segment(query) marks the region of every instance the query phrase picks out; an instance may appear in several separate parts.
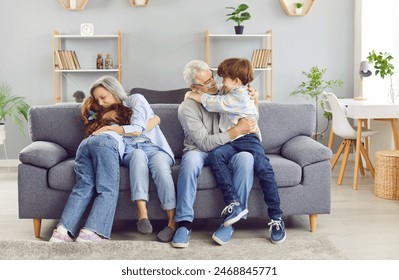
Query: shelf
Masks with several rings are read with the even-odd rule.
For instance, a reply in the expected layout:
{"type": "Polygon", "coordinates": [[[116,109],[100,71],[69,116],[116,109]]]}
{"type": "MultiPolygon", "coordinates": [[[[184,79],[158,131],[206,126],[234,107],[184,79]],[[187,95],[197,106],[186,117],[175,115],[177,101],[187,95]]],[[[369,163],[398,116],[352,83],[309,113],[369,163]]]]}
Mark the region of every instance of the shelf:
{"type": "Polygon", "coordinates": [[[139,7],[145,7],[149,4],[151,0],[129,0],[129,1],[132,6],[139,7]]]}
{"type": "Polygon", "coordinates": [[[62,34],[58,31],[53,31],[52,39],[53,63],[53,82],[54,102],[56,103],[65,102],[63,94],[63,82],[69,82],[74,85],[77,90],[80,89],[74,81],[72,81],[91,73],[108,73],[117,76],[119,82],[122,83],[122,50],[121,33],[119,30],[116,34],[94,35],[89,36],[62,34]],[[87,50],[85,58],[87,58],[88,54],[93,53],[98,54],[96,47],[103,44],[97,44],[97,41],[90,41],[90,40],[103,39],[105,44],[110,44],[113,50],[114,66],[116,68],[108,69],[99,69],[91,68],[95,65],[88,64],[86,59],[79,59],[79,55],[76,55],[75,50],[83,49],[88,46],[95,46],[87,50]],[[74,46],[73,51],[66,48],[66,42],[71,42],[74,46]],[[66,60],[64,54],[64,50],[67,53],[66,60]],[[66,62],[67,67],[65,67],[64,61],[66,62]]]}
{"type": "Polygon", "coordinates": [[[244,37],[270,37],[273,35],[269,34],[242,34],[238,35],[234,34],[213,34],[209,33],[209,37],[232,37],[237,38],[244,37]]]}
{"type": "Polygon", "coordinates": [[[70,0],[60,0],[61,3],[64,9],[70,11],[80,11],[84,9],[88,2],[88,0],[76,0],[76,8],[71,8],[70,4],[70,0]]]}
{"type": "Polygon", "coordinates": [[[81,39],[96,39],[113,38],[118,38],[118,35],[89,35],[85,36],[81,35],[63,35],[59,34],[61,35],[54,35],[54,38],[65,38],[74,39],[72,38],[81,39]]]}
{"type": "MultiPolygon", "coordinates": [[[[211,63],[211,38],[214,43],[224,43],[214,39],[228,39],[230,42],[230,38],[233,40],[239,40],[246,39],[250,41],[251,43],[248,42],[248,48],[254,50],[253,45],[251,46],[254,40],[249,40],[252,38],[259,38],[254,41],[261,41],[263,46],[263,50],[272,50],[272,30],[267,30],[264,34],[220,34],[205,32],[205,55],[205,62],[210,66],[212,70],[217,70],[217,67],[211,63]]],[[[258,65],[263,66],[269,65],[269,67],[263,68],[254,68],[254,71],[260,73],[263,78],[264,78],[265,90],[261,97],[268,101],[272,101],[272,63],[272,52],[268,52],[270,53],[270,58],[266,58],[265,61],[270,59],[268,64],[258,65]]],[[[246,58],[251,61],[251,57],[246,58]]],[[[245,46],[246,49],[246,42],[244,42],[245,46]]]]}
{"type": "Polygon", "coordinates": [[[57,69],[53,71],[57,72],[61,72],[59,73],[64,72],[117,72],[120,70],[115,68],[116,69],[87,69],[71,70],[61,70],[57,69]]]}
{"type": "Polygon", "coordinates": [[[309,14],[313,7],[316,1],[317,0],[280,0],[280,3],[286,15],[291,16],[305,16],[309,14]],[[295,3],[297,2],[302,2],[303,4],[303,8],[302,6],[303,13],[299,14],[296,14],[295,11],[295,3]]]}

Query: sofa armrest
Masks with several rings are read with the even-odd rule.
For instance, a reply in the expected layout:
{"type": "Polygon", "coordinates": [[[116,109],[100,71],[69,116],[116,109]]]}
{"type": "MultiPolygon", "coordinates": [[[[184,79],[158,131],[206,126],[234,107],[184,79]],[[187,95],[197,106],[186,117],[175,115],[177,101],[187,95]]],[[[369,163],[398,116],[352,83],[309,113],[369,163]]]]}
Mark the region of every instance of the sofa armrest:
{"type": "Polygon", "coordinates": [[[69,157],[66,149],[55,143],[44,141],[35,141],[23,149],[19,154],[19,160],[23,163],[29,164],[40,167],[47,168],[47,169],[52,167],[69,157]]]}
{"type": "Polygon", "coordinates": [[[286,158],[291,160],[297,163],[302,167],[315,163],[331,159],[332,155],[332,151],[328,148],[310,137],[301,135],[290,139],[282,146],[281,151],[281,155],[286,158]]]}

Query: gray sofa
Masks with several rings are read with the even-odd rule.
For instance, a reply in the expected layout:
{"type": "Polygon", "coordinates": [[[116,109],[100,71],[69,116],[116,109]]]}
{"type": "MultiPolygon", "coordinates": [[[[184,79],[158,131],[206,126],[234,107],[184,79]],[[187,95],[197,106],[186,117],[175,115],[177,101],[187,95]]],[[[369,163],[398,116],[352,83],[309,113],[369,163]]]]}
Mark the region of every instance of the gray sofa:
{"type": "MultiPolygon", "coordinates": [[[[260,115],[259,124],[263,138],[262,144],[266,150],[276,175],[284,215],[310,215],[310,231],[315,231],[317,215],[330,213],[330,166],[331,150],[310,138],[315,122],[315,107],[309,104],[293,104],[259,103],[260,115]]],[[[29,112],[29,124],[32,143],[21,151],[19,157],[21,163],[18,168],[19,219],[33,219],[35,236],[40,237],[41,219],[59,219],[69,194],[75,183],[75,177],[73,167],[76,150],[83,137],[84,127],[80,114],[79,104],[62,104],[59,105],[33,106],[29,112]]],[[[220,191],[216,185],[210,167],[205,167],[199,178],[195,211],[196,218],[219,218],[224,205],[220,191]]],[[[152,104],[153,111],[162,119],[161,127],[176,157],[176,164],[172,170],[175,184],[178,176],[180,159],[182,157],[184,133],[177,117],[178,104],[152,104]]],[[[120,193],[116,213],[116,219],[136,219],[136,210],[130,199],[128,172],[127,168],[121,167],[120,193]]],[[[267,210],[256,178],[249,199],[249,217],[267,217],[267,210]]],[[[150,219],[166,219],[165,213],[161,210],[153,182],[151,180],[149,210],[150,219]]]]}

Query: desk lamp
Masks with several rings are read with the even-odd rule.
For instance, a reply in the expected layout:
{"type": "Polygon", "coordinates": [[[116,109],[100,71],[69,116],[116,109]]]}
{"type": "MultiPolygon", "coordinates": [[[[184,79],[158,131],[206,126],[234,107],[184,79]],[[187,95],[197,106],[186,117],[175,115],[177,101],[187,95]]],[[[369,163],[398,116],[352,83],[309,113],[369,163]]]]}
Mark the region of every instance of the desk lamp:
{"type": "Polygon", "coordinates": [[[358,100],[366,100],[368,99],[363,96],[363,78],[371,76],[372,74],[369,63],[366,61],[362,61],[360,65],[359,74],[361,80],[360,81],[360,96],[353,99],[358,100]]]}

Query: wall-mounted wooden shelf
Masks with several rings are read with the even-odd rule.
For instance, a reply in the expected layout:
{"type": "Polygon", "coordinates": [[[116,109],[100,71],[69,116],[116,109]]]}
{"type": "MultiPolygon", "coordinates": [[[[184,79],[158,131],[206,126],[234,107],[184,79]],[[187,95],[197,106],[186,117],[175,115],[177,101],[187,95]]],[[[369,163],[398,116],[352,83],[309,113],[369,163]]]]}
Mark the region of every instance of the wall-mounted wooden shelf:
{"type": "Polygon", "coordinates": [[[131,5],[137,7],[145,7],[149,4],[151,0],[129,0],[131,5]]]}
{"type": "Polygon", "coordinates": [[[65,10],[74,11],[80,11],[84,9],[88,2],[88,0],[76,0],[76,8],[71,8],[70,1],[71,0],[60,0],[60,1],[62,5],[65,10]]]}
{"type": "Polygon", "coordinates": [[[280,3],[285,13],[289,16],[305,16],[309,14],[314,5],[316,1],[317,0],[280,0],[280,3]],[[303,7],[302,8],[303,12],[300,14],[296,14],[295,11],[295,4],[296,2],[300,2],[303,3],[303,7]]]}

